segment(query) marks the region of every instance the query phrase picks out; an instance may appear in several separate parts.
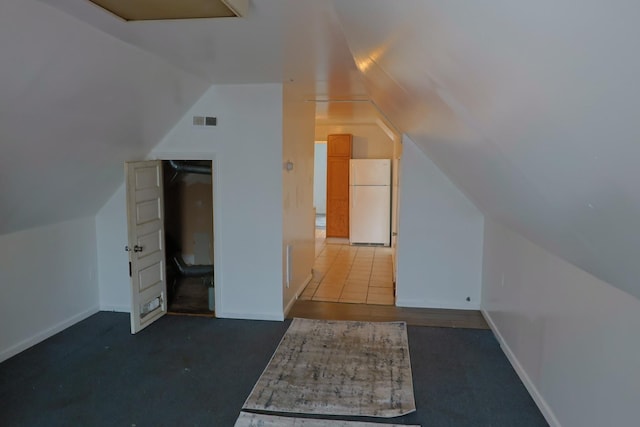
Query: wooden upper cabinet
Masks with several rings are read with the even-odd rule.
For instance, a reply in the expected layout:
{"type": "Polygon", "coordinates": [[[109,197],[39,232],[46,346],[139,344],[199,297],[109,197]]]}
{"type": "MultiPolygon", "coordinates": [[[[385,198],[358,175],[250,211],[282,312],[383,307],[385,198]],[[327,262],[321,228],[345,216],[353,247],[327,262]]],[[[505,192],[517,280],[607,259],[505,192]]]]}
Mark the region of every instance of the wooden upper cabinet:
{"type": "Polygon", "coordinates": [[[327,157],[342,157],[351,158],[352,150],[352,134],[335,134],[333,135],[328,135],[327,140],[327,157]]]}

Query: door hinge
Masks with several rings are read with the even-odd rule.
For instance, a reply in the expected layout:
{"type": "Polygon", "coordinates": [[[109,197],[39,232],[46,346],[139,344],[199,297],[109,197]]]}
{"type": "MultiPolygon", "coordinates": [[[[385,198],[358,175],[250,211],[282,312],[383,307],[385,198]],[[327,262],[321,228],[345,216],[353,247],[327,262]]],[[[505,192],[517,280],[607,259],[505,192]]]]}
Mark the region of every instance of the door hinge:
{"type": "Polygon", "coordinates": [[[129,277],[132,277],[132,265],[130,261],[129,264],[129,277]]]}

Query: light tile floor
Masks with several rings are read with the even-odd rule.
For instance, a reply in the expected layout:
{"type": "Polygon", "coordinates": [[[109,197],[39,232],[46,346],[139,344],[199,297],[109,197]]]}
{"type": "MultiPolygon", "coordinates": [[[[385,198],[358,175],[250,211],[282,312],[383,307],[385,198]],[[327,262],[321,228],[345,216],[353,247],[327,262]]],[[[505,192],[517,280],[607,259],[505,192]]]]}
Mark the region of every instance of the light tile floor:
{"type": "Polygon", "coordinates": [[[345,244],[337,244],[327,243],[324,237],[324,230],[316,230],[316,251],[317,255],[313,269],[313,278],[298,299],[305,300],[352,303],[360,303],[384,305],[393,305],[394,301],[392,267],[392,255],[391,248],[381,247],[352,246],[345,244]]]}

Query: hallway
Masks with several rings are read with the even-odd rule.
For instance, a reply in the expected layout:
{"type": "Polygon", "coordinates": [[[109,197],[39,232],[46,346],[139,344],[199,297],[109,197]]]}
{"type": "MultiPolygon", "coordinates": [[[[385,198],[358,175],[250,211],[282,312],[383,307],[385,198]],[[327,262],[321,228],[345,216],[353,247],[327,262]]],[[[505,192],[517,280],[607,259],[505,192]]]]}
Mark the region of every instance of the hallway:
{"type": "Polygon", "coordinates": [[[313,268],[313,278],[298,299],[303,300],[349,303],[361,303],[383,305],[394,305],[394,295],[392,255],[392,249],[387,247],[352,246],[345,244],[327,243],[323,231],[318,229],[316,233],[316,251],[317,255],[313,268]]]}

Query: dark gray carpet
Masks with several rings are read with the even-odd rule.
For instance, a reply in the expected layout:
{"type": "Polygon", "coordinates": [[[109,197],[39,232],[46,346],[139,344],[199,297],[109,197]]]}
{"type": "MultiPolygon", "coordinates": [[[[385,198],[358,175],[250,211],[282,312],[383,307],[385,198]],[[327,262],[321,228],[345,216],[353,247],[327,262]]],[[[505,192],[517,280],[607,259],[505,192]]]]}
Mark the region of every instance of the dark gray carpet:
{"type": "MultiPolygon", "coordinates": [[[[38,345],[0,364],[0,426],[233,426],[243,404],[286,330],[290,322],[265,322],[166,316],[136,336],[129,335],[129,316],[121,313],[99,313],[38,345]]],[[[386,420],[348,417],[342,419],[403,424],[420,424],[425,427],[438,426],[547,426],[545,421],[500,349],[491,331],[418,327],[409,326],[408,331],[417,411],[402,417],[386,420]]]]}

